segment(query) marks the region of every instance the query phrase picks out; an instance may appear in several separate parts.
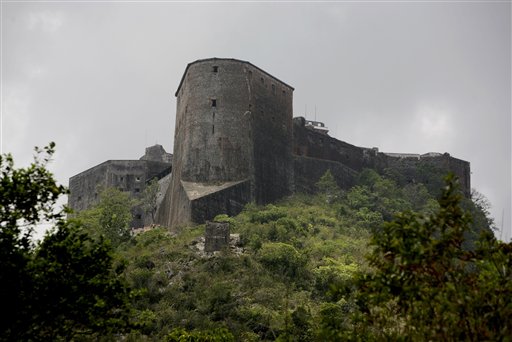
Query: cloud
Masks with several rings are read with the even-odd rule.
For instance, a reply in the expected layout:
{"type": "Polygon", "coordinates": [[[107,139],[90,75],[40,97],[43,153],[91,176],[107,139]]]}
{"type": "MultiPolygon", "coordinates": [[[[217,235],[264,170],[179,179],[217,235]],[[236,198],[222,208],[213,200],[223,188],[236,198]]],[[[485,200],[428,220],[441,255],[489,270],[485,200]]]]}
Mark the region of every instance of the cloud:
{"type": "Polygon", "coordinates": [[[24,72],[29,79],[32,79],[44,77],[47,73],[46,69],[40,65],[30,64],[32,65],[26,65],[24,68],[24,72]]]}
{"type": "Polygon", "coordinates": [[[431,141],[435,141],[439,139],[450,140],[455,132],[452,117],[453,119],[453,113],[448,109],[428,104],[422,104],[418,106],[415,115],[415,125],[419,125],[419,130],[422,135],[422,138],[431,141]]]}
{"type": "MultiPolygon", "coordinates": [[[[13,151],[15,148],[24,144],[26,134],[29,121],[29,111],[30,101],[28,91],[25,87],[4,86],[2,102],[2,110],[3,114],[2,121],[2,130],[1,134],[3,153],[8,152],[16,152],[18,151],[13,151]]],[[[23,160],[25,163],[27,160],[23,160]]]]}
{"type": "Polygon", "coordinates": [[[60,12],[54,12],[46,10],[46,11],[37,12],[33,12],[28,14],[27,26],[29,30],[40,30],[51,33],[56,31],[63,25],[64,21],[63,14],[60,12]]]}

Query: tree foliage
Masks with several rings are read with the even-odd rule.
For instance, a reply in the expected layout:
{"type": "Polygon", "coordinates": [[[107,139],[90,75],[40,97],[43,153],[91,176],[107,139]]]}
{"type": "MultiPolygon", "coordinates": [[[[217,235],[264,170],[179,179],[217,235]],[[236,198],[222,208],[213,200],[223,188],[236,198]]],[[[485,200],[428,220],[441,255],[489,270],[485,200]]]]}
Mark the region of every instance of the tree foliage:
{"type": "Polygon", "coordinates": [[[187,331],[181,328],[176,328],[166,337],[166,341],[173,342],[234,342],[235,340],[233,335],[226,329],[219,328],[211,331],[187,331]]]}
{"type": "Polygon", "coordinates": [[[105,188],[100,191],[99,202],[89,209],[80,212],[74,215],[74,219],[84,226],[91,235],[98,236],[102,235],[107,238],[114,247],[120,246],[118,245],[129,240],[131,236],[131,229],[130,225],[133,217],[131,209],[135,203],[128,193],[115,188],[105,188]]]}
{"type": "Polygon", "coordinates": [[[439,200],[439,211],[435,214],[421,215],[410,212],[402,213],[374,234],[371,240],[374,249],[369,260],[375,271],[360,278],[359,285],[360,324],[354,337],[358,339],[363,331],[367,339],[381,340],[386,339],[459,341],[502,340],[512,335],[512,245],[498,242],[490,232],[486,232],[480,239],[476,250],[463,249],[464,235],[470,228],[471,216],[460,207],[461,196],[457,189],[454,177],[450,176],[439,200]]]}
{"type": "Polygon", "coordinates": [[[337,184],[335,179],[329,169],[328,169],[322,177],[318,181],[315,185],[319,193],[324,195],[326,199],[327,203],[331,203],[338,199],[341,193],[341,191],[337,184]]]}
{"type": "Polygon", "coordinates": [[[145,214],[151,218],[151,223],[155,223],[155,218],[156,212],[158,208],[158,196],[159,186],[157,178],[153,178],[147,185],[143,193],[141,201],[142,208],[145,214]]]}
{"type": "Polygon", "coordinates": [[[33,163],[28,168],[15,168],[12,155],[0,156],[0,253],[0,300],[4,314],[0,324],[0,340],[47,340],[70,339],[78,335],[107,334],[113,331],[119,332],[128,326],[128,291],[113,269],[113,258],[109,244],[102,240],[94,240],[76,225],[65,221],[66,210],[54,210],[58,196],[67,192],[65,188],[57,184],[53,176],[46,168],[55,150],[52,143],[42,150],[36,149],[37,154],[33,163]],[[54,229],[46,235],[42,242],[34,246],[31,240],[31,233],[36,225],[49,220],[55,225],[54,229]]]}

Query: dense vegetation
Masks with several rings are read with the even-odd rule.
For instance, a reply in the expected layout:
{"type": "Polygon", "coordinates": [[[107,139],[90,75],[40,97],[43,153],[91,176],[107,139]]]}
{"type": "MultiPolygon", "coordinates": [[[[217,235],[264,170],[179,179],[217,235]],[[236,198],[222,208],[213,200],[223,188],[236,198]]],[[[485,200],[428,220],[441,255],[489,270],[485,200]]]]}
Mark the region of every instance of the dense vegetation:
{"type": "Polygon", "coordinates": [[[475,250],[476,234],[489,229],[471,227],[469,214],[464,214],[461,205],[473,212],[479,223],[492,224],[484,215],[485,203],[476,205],[458,196],[454,180],[450,181],[438,203],[422,184],[413,184],[400,188],[392,181],[366,169],[360,176],[359,184],[348,191],[340,191],[329,172],[317,183],[318,195],[296,195],[280,202],[262,207],[249,205],[236,217],[218,216],[217,220],[229,221],[233,233],[239,234],[238,246],[210,256],[201,251],[204,226],[186,227],[172,235],[162,228],[139,235],[118,249],[119,257],[130,261],[125,274],[132,287],[142,294],[133,304],[144,327],[131,336],[139,340],[141,334],[159,339],[171,334],[202,333],[224,329],[230,332],[235,340],[364,340],[441,338],[447,340],[490,338],[503,335],[509,328],[511,283],[509,245],[501,245],[488,236],[483,240],[484,248],[475,250]],[[470,335],[464,335],[466,325],[450,334],[442,330],[471,320],[470,335]],[[492,286],[500,286],[493,303],[485,308],[479,308],[489,298],[492,286]],[[495,258],[491,262],[484,260],[485,248],[492,247],[495,258]],[[460,289],[461,301],[452,304],[453,292],[460,289]],[[456,313],[467,306],[475,310],[459,317],[456,313]],[[478,314],[493,315],[489,324],[478,314]],[[490,267],[497,259],[499,271],[490,267]],[[402,212],[406,213],[392,221],[393,217],[402,212]],[[496,336],[489,333],[500,327],[496,336]],[[444,325],[445,316],[452,318],[444,325]],[[463,300],[471,292],[471,300],[463,300]]]}
{"type": "Polygon", "coordinates": [[[55,210],[54,206],[59,196],[66,193],[66,189],[58,184],[46,167],[54,152],[54,143],[41,150],[36,149],[37,154],[33,163],[28,168],[15,168],[12,155],[0,155],[0,299],[2,314],[0,322],[0,340],[13,341],[31,340],[42,341],[81,339],[93,339],[113,333],[129,331],[131,314],[129,291],[121,276],[122,268],[114,269],[114,261],[110,243],[102,237],[96,239],[85,233],[81,227],[65,220],[66,210],[55,210]],[[31,236],[35,225],[47,221],[55,226],[38,245],[34,245],[31,236]]]}
{"type": "MultiPolygon", "coordinates": [[[[160,227],[134,236],[129,235],[129,209],[133,202],[125,194],[113,189],[105,189],[97,206],[65,221],[63,212],[54,213],[52,209],[56,198],[65,191],[45,169],[47,159],[35,162],[29,169],[14,169],[11,157],[0,159],[2,172],[1,235],[2,257],[0,279],[3,307],[11,316],[0,326],[3,339],[53,340],[57,339],[96,340],[100,337],[107,339],[190,341],[247,341],[270,340],[290,341],[363,340],[505,340],[512,335],[512,245],[496,241],[490,232],[492,222],[487,215],[488,204],[477,193],[472,201],[459,196],[454,178],[448,178],[438,199],[423,184],[411,184],[401,187],[392,179],[381,176],[370,170],[363,171],[356,186],[347,191],[339,190],[329,172],[318,181],[316,195],[297,195],[266,206],[247,205],[242,213],[234,217],[218,216],[216,220],[229,222],[234,235],[231,247],[216,253],[204,253],[204,226],[182,227],[174,233],[160,227]],[[30,230],[23,230],[45,218],[54,220],[56,226],[37,247],[30,242],[30,230]]],[[[148,192],[143,206],[149,214],[154,209],[152,193],[148,192]]],[[[54,149],[51,145],[46,151],[50,156],[54,149]]]]}

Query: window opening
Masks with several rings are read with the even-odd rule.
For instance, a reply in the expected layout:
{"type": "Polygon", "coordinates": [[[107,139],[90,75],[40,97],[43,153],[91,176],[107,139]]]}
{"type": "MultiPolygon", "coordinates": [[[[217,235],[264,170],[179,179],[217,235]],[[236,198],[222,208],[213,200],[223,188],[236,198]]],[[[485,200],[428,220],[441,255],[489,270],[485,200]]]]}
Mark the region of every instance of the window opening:
{"type": "Polygon", "coordinates": [[[215,130],[214,125],[212,125],[212,136],[214,134],[215,130]]]}
{"type": "Polygon", "coordinates": [[[213,66],[213,72],[216,73],[218,72],[218,66],[213,66]]]}
{"type": "Polygon", "coordinates": [[[216,99],[212,99],[211,101],[211,105],[212,107],[216,107],[217,105],[217,100],[216,99]]]}

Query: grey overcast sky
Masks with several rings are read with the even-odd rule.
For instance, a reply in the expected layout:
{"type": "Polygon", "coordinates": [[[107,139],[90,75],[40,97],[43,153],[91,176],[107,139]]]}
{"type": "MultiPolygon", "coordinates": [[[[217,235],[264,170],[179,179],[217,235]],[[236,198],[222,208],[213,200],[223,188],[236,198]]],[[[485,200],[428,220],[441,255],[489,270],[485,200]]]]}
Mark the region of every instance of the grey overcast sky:
{"type": "Polygon", "coordinates": [[[359,146],[378,147],[380,151],[409,153],[448,152],[453,156],[471,162],[473,187],[486,196],[493,205],[492,211],[504,241],[511,238],[511,1],[450,1],[278,2],[155,2],[49,1],[5,1],[1,0],[1,102],[2,116],[1,139],[3,152],[11,152],[20,165],[31,161],[33,147],[46,145],[51,140],[58,144],[52,168],[59,181],[67,185],[69,177],[108,159],[139,159],[147,146],[159,143],[172,153],[175,115],[175,92],[187,63],[203,58],[224,57],[247,60],[294,87],[294,116],[309,116],[325,122],[334,137],[359,146]]]}

